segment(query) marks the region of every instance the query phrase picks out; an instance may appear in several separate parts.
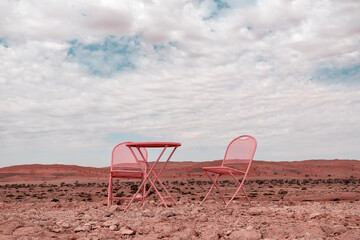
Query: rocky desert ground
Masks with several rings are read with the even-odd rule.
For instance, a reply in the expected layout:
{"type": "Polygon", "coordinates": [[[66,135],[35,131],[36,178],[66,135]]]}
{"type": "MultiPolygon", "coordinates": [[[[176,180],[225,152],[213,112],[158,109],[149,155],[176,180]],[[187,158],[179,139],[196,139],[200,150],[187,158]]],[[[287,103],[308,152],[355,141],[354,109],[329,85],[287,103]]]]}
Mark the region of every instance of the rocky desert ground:
{"type": "MultiPolygon", "coordinates": [[[[48,165],[26,165],[0,169],[0,239],[225,239],[360,239],[360,179],[358,175],[360,168],[360,161],[334,161],[311,162],[286,163],[270,168],[260,162],[254,164],[254,169],[245,186],[251,200],[251,207],[245,199],[237,199],[226,208],[215,190],[201,207],[200,202],[211,185],[209,181],[199,169],[199,163],[181,163],[172,165],[172,169],[164,173],[163,182],[177,201],[177,206],[164,207],[155,193],[151,194],[142,208],[137,201],[124,213],[125,202],[116,200],[111,207],[107,207],[107,169],[84,168],[76,166],[48,165]],[[339,167],[343,163],[347,166],[339,167]]],[[[118,196],[132,196],[140,182],[125,180],[115,181],[114,194],[118,196]]],[[[228,192],[234,191],[236,186],[225,177],[219,184],[228,192]]],[[[217,162],[201,163],[210,166],[217,162]]]]}

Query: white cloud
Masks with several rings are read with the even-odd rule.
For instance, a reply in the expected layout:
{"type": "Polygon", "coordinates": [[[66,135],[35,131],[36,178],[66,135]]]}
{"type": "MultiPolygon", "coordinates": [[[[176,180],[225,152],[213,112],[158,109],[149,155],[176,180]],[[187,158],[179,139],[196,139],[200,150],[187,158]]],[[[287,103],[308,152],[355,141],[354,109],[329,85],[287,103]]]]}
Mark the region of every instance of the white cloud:
{"type": "Polygon", "coordinates": [[[256,159],[273,160],[294,160],[316,158],[360,158],[357,144],[360,139],[360,129],[357,124],[360,120],[360,52],[359,2],[352,1],[260,1],[256,3],[228,1],[229,8],[219,10],[213,1],[136,1],[132,2],[104,1],[53,1],[45,5],[43,1],[24,1],[26,2],[4,1],[0,3],[0,45],[0,140],[1,166],[34,162],[47,163],[55,162],[88,165],[89,157],[93,166],[106,166],[114,142],[108,141],[109,136],[139,136],[156,141],[178,141],[184,143],[174,156],[175,160],[210,160],[222,158],[227,143],[240,134],[253,134],[259,141],[256,159]],[[137,50],[130,50],[131,58],[124,58],[118,47],[108,47],[105,43],[111,37],[115,39],[137,39],[137,50]],[[72,55],[68,55],[75,39],[82,46],[72,55]],[[117,68],[126,60],[132,61],[134,68],[117,68]],[[93,69],[104,70],[106,76],[91,74],[93,69]],[[99,46],[96,51],[90,47],[94,45],[99,46]]]}

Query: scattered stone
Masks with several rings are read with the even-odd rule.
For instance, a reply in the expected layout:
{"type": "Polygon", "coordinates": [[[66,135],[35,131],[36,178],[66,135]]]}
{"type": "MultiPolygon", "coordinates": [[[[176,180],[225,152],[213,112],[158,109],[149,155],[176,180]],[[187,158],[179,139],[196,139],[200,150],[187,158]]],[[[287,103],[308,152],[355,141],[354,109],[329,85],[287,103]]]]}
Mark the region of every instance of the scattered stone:
{"type": "Polygon", "coordinates": [[[112,217],[113,215],[113,213],[111,212],[107,213],[103,216],[108,217],[112,217]]]}
{"type": "Polygon", "coordinates": [[[337,234],[341,234],[347,231],[348,230],[345,226],[341,225],[336,225],[332,228],[334,228],[334,233],[337,234]]]}
{"type": "Polygon", "coordinates": [[[142,212],[144,217],[153,217],[154,215],[153,211],[150,210],[150,209],[146,209],[142,212]]]}
{"type": "Polygon", "coordinates": [[[87,225],[81,225],[77,227],[73,230],[76,232],[87,232],[91,230],[91,227],[87,225]]]}
{"type": "Polygon", "coordinates": [[[262,213],[261,209],[254,207],[253,207],[249,209],[249,214],[253,216],[257,216],[262,214],[262,213]]]}
{"type": "Polygon", "coordinates": [[[153,226],[145,225],[141,226],[138,228],[138,230],[139,234],[144,235],[146,235],[152,232],[153,232],[153,228],[154,228],[153,226]]]}
{"type": "Polygon", "coordinates": [[[246,228],[248,229],[242,229],[233,231],[229,236],[230,239],[247,240],[257,240],[261,238],[263,236],[259,232],[253,229],[249,228],[250,229],[246,228]]]}
{"type": "Polygon", "coordinates": [[[16,221],[12,222],[11,223],[11,219],[9,222],[9,218],[6,225],[4,225],[2,232],[6,235],[11,235],[14,231],[15,230],[24,226],[25,225],[21,222],[16,221]]]}
{"type": "Polygon", "coordinates": [[[186,228],[185,230],[178,232],[177,232],[171,237],[174,239],[179,239],[183,240],[188,239],[194,239],[198,237],[200,235],[192,228],[186,228]]]}
{"type": "Polygon", "coordinates": [[[108,212],[114,213],[115,212],[121,211],[121,210],[117,205],[113,205],[109,207],[108,212]]]}
{"type": "Polygon", "coordinates": [[[118,230],[118,226],[116,225],[112,225],[108,228],[113,231],[117,231],[118,230]]]}
{"type": "Polygon", "coordinates": [[[39,227],[36,227],[31,226],[27,227],[20,227],[14,230],[13,235],[18,235],[27,236],[31,234],[35,234],[40,232],[43,230],[39,227]]]}
{"type": "Polygon", "coordinates": [[[345,226],[341,225],[331,225],[325,224],[321,226],[323,231],[328,235],[332,236],[336,235],[339,235],[347,231],[348,230],[345,226]]]}
{"type": "Polygon", "coordinates": [[[64,228],[70,228],[71,226],[69,223],[65,222],[60,225],[60,226],[64,228]]]}
{"type": "Polygon", "coordinates": [[[309,218],[312,219],[316,218],[320,216],[320,213],[316,212],[311,214],[310,214],[309,218]]]}
{"type": "Polygon", "coordinates": [[[324,238],[316,234],[317,233],[306,232],[304,238],[302,239],[307,240],[323,240],[324,238]]]}
{"type": "Polygon", "coordinates": [[[102,225],[106,227],[109,227],[113,225],[118,225],[118,221],[114,219],[113,220],[109,220],[105,221],[102,225]]]}
{"type": "Polygon", "coordinates": [[[53,227],[49,228],[49,231],[56,233],[59,233],[63,231],[63,229],[59,227],[53,227]]]}
{"type": "Polygon", "coordinates": [[[168,212],[164,215],[169,218],[169,217],[173,217],[177,215],[173,212],[168,212]]]}
{"type": "Polygon", "coordinates": [[[93,219],[93,217],[88,214],[85,214],[82,218],[83,220],[87,220],[88,221],[93,219]]]}
{"type": "Polygon", "coordinates": [[[133,230],[126,226],[127,227],[122,227],[119,231],[120,234],[125,235],[133,235],[135,232],[133,230]]]}
{"type": "Polygon", "coordinates": [[[350,240],[350,239],[354,239],[358,240],[360,235],[360,228],[355,228],[357,229],[348,229],[350,230],[340,235],[342,236],[339,236],[343,239],[350,240]]]}
{"type": "Polygon", "coordinates": [[[207,218],[206,214],[203,214],[199,216],[198,221],[201,222],[208,222],[208,216],[207,218]]]}

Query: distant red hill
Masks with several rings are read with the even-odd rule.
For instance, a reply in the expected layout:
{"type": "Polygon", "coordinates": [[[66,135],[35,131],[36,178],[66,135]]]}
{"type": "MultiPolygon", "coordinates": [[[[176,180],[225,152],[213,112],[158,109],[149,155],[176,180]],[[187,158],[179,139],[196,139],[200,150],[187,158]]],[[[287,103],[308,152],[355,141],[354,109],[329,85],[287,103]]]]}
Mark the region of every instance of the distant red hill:
{"type": "MultiPolygon", "coordinates": [[[[287,162],[282,161],[280,162],[254,161],[250,173],[249,178],[328,178],[360,178],[360,160],[336,160],[311,160],[287,162]]],[[[73,165],[61,165],[57,164],[51,165],[32,164],[28,165],[19,165],[0,168],[0,183],[26,181],[38,181],[76,179],[80,180],[86,178],[106,180],[109,172],[109,167],[102,168],[84,167],[73,165]]],[[[206,162],[169,162],[166,169],[161,176],[164,178],[183,178],[196,177],[194,178],[204,177],[202,167],[209,166],[216,166],[221,164],[221,160],[206,162]]]]}

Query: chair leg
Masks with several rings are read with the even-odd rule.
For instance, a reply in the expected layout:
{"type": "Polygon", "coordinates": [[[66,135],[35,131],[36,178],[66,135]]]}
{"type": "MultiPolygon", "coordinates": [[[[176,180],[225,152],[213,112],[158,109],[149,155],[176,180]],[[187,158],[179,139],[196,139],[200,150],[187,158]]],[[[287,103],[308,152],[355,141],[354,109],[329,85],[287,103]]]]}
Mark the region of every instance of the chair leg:
{"type": "Polygon", "coordinates": [[[153,187],[162,201],[165,207],[168,208],[168,207],[165,200],[164,199],[159,191],[156,187],[155,185],[156,181],[156,178],[154,183],[153,181],[152,181],[150,177],[148,179],[150,183],[152,186],[151,185],[149,189],[146,193],[145,196],[146,198],[152,188],[153,187]]]}
{"type": "MultiPolygon", "coordinates": [[[[175,206],[177,205],[176,201],[174,199],[165,187],[159,178],[160,173],[158,174],[156,174],[153,170],[153,175],[155,176],[154,183],[155,184],[156,182],[160,182],[159,183],[162,187],[167,195],[167,197],[169,197],[173,202],[175,206]]],[[[152,188],[152,187],[151,185],[148,191],[149,193],[150,191],[152,188]]],[[[150,180],[150,175],[149,178],[150,180]]]]}
{"type": "MultiPolygon", "coordinates": [[[[145,176],[142,181],[142,182],[139,187],[138,189],[131,199],[127,206],[125,207],[124,212],[126,212],[126,211],[134,200],[139,192],[141,191],[146,182],[147,176],[145,176]]],[[[145,197],[144,195],[143,198],[145,197]]]]}
{"type": "MultiPolygon", "coordinates": [[[[245,175],[241,183],[238,180],[231,172],[230,174],[238,184],[239,186],[235,193],[232,197],[228,202],[226,205],[226,208],[230,203],[237,195],[241,188],[242,190],[245,195],[245,196],[249,202],[250,204],[250,201],[247,196],[247,195],[244,190],[243,187],[243,186],[245,179],[246,176],[245,175]]],[[[250,205],[251,207],[251,204],[250,205]]]]}
{"type": "Polygon", "coordinates": [[[215,186],[221,197],[225,205],[226,201],[223,194],[222,193],[218,185],[217,184],[218,177],[219,177],[222,175],[220,174],[219,173],[215,181],[213,181],[215,184],[215,186]]]}
{"type": "Polygon", "coordinates": [[[243,187],[241,188],[245,196],[248,201],[250,206],[252,206],[247,194],[243,187]]]}
{"type": "MultiPolygon", "coordinates": [[[[150,183],[157,193],[162,201],[165,207],[168,208],[167,204],[166,203],[158,190],[151,179],[150,180],[149,176],[145,176],[145,177],[138,189],[131,199],[127,206],[125,207],[124,212],[128,209],[130,205],[134,200],[135,199],[137,194],[141,191],[143,187],[146,182],[146,180],[149,180],[150,183]]],[[[150,187],[149,189],[145,194],[145,196],[143,196],[143,202],[145,197],[146,198],[149,193],[149,192],[151,189],[150,187]]]]}
{"type": "Polygon", "coordinates": [[[200,206],[202,205],[209,195],[215,186],[218,191],[221,197],[225,204],[226,204],[226,202],[219,188],[216,183],[220,175],[221,174],[217,174],[215,180],[213,180],[209,174],[205,171],[205,173],[210,179],[213,183],[213,184],[204,198],[200,204],[200,206]]]}
{"type": "MultiPolygon", "coordinates": [[[[200,204],[200,207],[202,205],[207,198],[209,194],[210,194],[213,189],[215,185],[214,182],[213,184],[202,201],[200,204]]],[[[212,180],[208,174],[207,173],[207,172],[204,173],[212,180]]],[[[215,181],[217,181],[219,175],[218,174],[215,181]]]]}
{"type": "MultiPolygon", "coordinates": [[[[144,197],[146,192],[146,184],[144,184],[141,189],[142,193],[141,191],[142,196],[141,203],[140,201],[139,208],[140,206],[144,207],[145,205],[144,197]]],[[[143,183],[144,179],[144,178],[142,178],[141,180],[143,183]]]]}
{"type": "Polygon", "coordinates": [[[169,198],[170,196],[170,198],[176,207],[177,205],[177,204],[173,197],[171,195],[160,180],[158,180],[158,181],[165,191],[168,196],[169,198]]]}
{"type": "MultiPolygon", "coordinates": [[[[142,198],[142,205],[144,208],[145,203],[144,198],[146,191],[146,184],[143,185],[142,198]]],[[[144,180],[143,178],[142,180],[144,180]]]]}
{"type": "Polygon", "coordinates": [[[109,179],[108,194],[108,201],[107,205],[108,207],[112,205],[112,176],[110,175],[109,179]]]}

